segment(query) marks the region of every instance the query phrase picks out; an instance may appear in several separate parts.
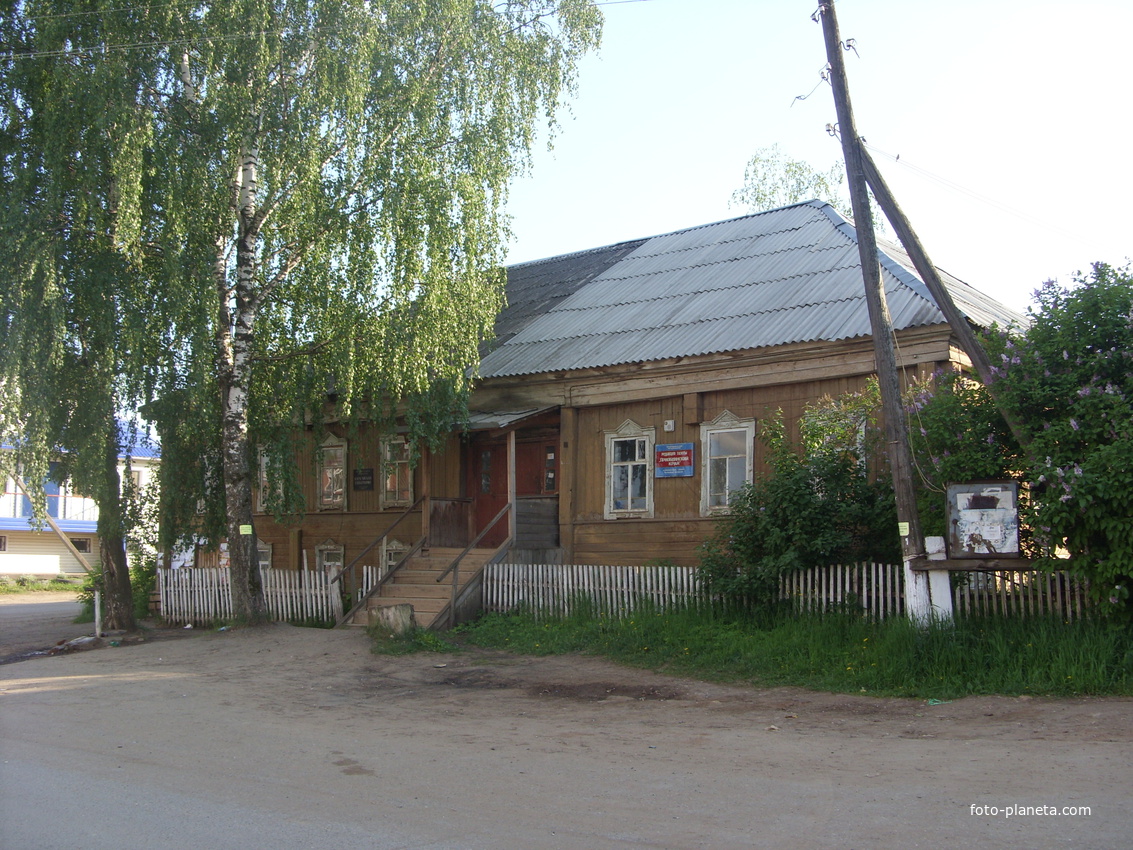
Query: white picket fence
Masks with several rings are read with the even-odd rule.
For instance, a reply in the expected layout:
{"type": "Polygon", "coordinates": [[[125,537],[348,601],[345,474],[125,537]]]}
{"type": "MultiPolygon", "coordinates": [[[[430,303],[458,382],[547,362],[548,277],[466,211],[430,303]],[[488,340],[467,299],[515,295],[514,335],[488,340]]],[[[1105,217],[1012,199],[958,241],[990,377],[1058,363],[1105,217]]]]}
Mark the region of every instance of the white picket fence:
{"type": "Polygon", "coordinates": [[[824,611],[839,607],[861,609],[878,619],[904,613],[904,594],[903,565],[864,563],[855,565],[844,565],[810,568],[783,575],[780,582],[781,597],[794,603],[799,611],[824,611]]]}
{"type": "MultiPolygon", "coordinates": [[[[703,603],[706,599],[694,567],[495,564],[485,569],[483,593],[485,611],[504,612],[520,609],[553,616],[568,614],[579,598],[587,599],[594,612],[614,616],[634,610],[645,599],[657,608],[682,607],[703,603]]],[[[1065,574],[1042,571],[960,572],[953,588],[953,609],[957,616],[1026,616],[1056,614],[1067,620],[1083,616],[1089,607],[1084,587],[1065,574]]],[[[780,597],[793,603],[799,611],[818,612],[840,608],[860,610],[878,619],[905,613],[903,566],[899,565],[868,563],[811,568],[781,577],[780,597]]]]}
{"type": "MultiPolygon", "coordinates": [[[[503,612],[524,609],[539,615],[568,615],[579,599],[586,599],[592,613],[616,616],[636,610],[645,601],[657,608],[687,607],[707,601],[694,567],[494,564],[486,567],[483,582],[484,611],[503,612]]],[[[1085,587],[1065,574],[1039,571],[962,572],[953,587],[953,611],[959,616],[1026,616],[1056,614],[1066,620],[1082,617],[1089,609],[1085,587]]],[[[900,565],[860,564],[811,568],[783,576],[780,595],[802,611],[815,612],[844,608],[860,609],[876,619],[904,613],[903,569],[900,565]]],[[[162,618],[165,622],[204,625],[233,618],[228,568],[159,569],[157,578],[162,618]]],[[[340,585],[318,570],[260,570],[269,612],[274,620],[334,622],[343,614],[340,585]]],[[[361,594],[381,578],[384,567],[364,567],[361,594]]]]}
{"type": "Polygon", "coordinates": [[[1087,614],[1090,604],[1087,585],[1064,572],[1025,571],[972,572],[959,574],[965,578],[953,587],[953,608],[958,615],[976,615],[1027,616],[1056,614],[1066,620],[1080,618],[1087,614]]]}
{"type": "Polygon", "coordinates": [[[704,599],[694,568],[672,566],[623,566],[516,564],[488,564],[484,576],[484,610],[491,612],[504,612],[521,609],[540,615],[568,615],[579,598],[587,599],[593,613],[614,616],[633,610],[645,599],[657,607],[681,607],[698,603],[704,599]]]}
{"type": "MultiPolygon", "coordinates": [[[[157,574],[161,619],[169,623],[204,625],[233,618],[229,568],[200,568],[158,569],[157,574]]],[[[288,570],[260,569],[268,610],[273,620],[295,622],[334,622],[343,614],[342,600],[338,582],[332,582],[325,572],[307,569],[295,571],[288,570]]]]}

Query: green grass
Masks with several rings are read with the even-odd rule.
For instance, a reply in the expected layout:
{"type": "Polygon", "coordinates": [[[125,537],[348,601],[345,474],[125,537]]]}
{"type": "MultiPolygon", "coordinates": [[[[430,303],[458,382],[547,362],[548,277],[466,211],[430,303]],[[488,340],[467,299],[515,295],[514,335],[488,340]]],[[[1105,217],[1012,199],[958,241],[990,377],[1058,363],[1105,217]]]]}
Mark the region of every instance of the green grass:
{"type": "Polygon", "coordinates": [[[591,614],[584,608],[568,618],[539,620],[525,615],[489,615],[458,630],[462,641],[536,656],[577,652],[603,656],[625,664],[713,681],[749,683],[760,686],[799,686],[818,690],[941,699],[951,699],[973,694],[1036,695],[1133,695],[1133,632],[1093,620],[1066,622],[1053,618],[983,618],[919,628],[902,617],[877,622],[849,613],[799,617],[782,613],[755,617],[747,614],[689,610],[673,612],[644,609],[620,619],[591,614]]]}
{"type": "Polygon", "coordinates": [[[77,592],[81,590],[81,582],[64,579],[38,579],[31,576],[7,577],[0,577],[0,593],[7,594],[43,592],[77,592]]]}
{"type": "Polygon", "coordinates": [[[405,655],[420,652],[434,652],[443,653],[459,651],[459,648],[436,633],[425,629],[415,628],[400,635],[394,635],[378,626],[371,626],[367,630],[371,640],[371,651],[376,654],[389,655],[405,655]]]}

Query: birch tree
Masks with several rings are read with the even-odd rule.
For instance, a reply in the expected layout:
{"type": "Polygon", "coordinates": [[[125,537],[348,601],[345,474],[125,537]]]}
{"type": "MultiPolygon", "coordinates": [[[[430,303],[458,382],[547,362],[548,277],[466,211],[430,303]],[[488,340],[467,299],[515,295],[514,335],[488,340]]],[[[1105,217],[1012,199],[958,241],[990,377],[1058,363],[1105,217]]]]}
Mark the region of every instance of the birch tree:
{"type": "Polygon", "coordinates": [[[119,473],[119,456],[133,441],[119,426],[119,413],[140,397],[140,384],[130,380],[129,362],[140,349],[144,329],[127,307],[143,279],[129,249],[132,213],[123,199],[138,182],[134,160],[147,130],[147,120],[138,113],[134,95],[143,84],[122,53],[106,54],[94,65],[68,47],[74,37],[98,30],[89,20],[50,14],[48,8],[9,3],[0,17],[0,175],[5,191],[0,217],[0,263],[5,280],[0,292],[0,431],[15,450],[3,453],[4,473],[22,480],[40,519],[46,510],[43,484],[49,476],[69,481],[74,491],[93,498],[99,509],[97,528],[107,627],[130,630],[136,627],[126,555],[127,515],[119,473]]]}
{"type": "MultiPolygon", "coordinates": [[[[235,610],[248,622],[262,621],[266,613],[256,565],[252,494],[255,445],[279,459],[298,423],[320,423],[324,401],[336,399],[338,419],[387,418],[396,403],[409,404],[409,420],[423,438],[450,424],[447,417],[467,392],[478,349],[502,303],[502,250],[508,231],[503,209],[510,178],[526,165],[538,123],[553,120],[561,100],[574,87],[578,59],[598,43],[601,19],[591,0],[239,0],[134,7],[95,2],[90,16],[46,2],[20,4],[24,14],[58,12],[57,25],[72,27],[65,56],[92,65],[126,56],[140,83],[127,97],[147,122],[135,145],[115,151],[133,167],[130,182],[117,188],[118,246],[153,281],[150,291],[132,291],[129,310],[147,321],[143,388],[182,439],[182,456],[198,463],[194,485],[223,505],[231,558],[235,610]]],[[[163,486],[180,487],[174,463],[163,463],[163,486]]]]}
{"type": "Polygon", "coordinates": [[[777,144],[757,150],[746,165],[743,185],[732,194],[732,205],[741,206],[754,213],[815,199],[826,201],[845,217],[851,218],[850,206],[844,192],[845,170],[841,162],[835,162],[827,172],[816,171],[807,161],[793,159],[786,155],[777,144]]]}

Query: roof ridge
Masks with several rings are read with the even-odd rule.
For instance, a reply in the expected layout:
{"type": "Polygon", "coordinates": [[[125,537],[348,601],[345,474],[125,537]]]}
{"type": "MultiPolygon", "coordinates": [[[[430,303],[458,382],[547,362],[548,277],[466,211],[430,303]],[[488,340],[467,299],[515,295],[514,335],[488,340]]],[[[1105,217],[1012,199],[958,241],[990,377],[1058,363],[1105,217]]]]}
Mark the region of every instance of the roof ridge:
{"type": "Polygon", "coordinates": [[[527,341],[510,340],[495,351],[501,351],[507,346],[518,346],[537,345],[552,341],[558,342],[585,339],[597,336],[613,336],[630,333],[639,333],[645,330],[656,330],[687,327],[699,324],[708,324],[716,322],[761,316],[766,316],[793,310],[818,307],[835,304],[843,304],[864,299],[865,295],[864,291],[848,297],[823,301],[812,301],[793,304],[788,306],[698,319],[666,325],[659,328],[625,328],[599,333],[587,333],[558,337],[548,337],[527,341]]]}
{"type": "MultiPolygon", "coordinates": [[[[631,301],[619,301],[596,305],[573,307],[558,305],[542,315],[546,316],[571,312],[580,312],[597,308],[606,309],[636,304],[661,301],[665,299],[709,292],[720,292],[754,286],[760,286],[809,277],[814,275],[827,274],[832,270],[839,271],[852,268],[859,264],[855,262],[847,265],[834,266],[833,269],[821,271],[812,271],[780,277],[711,288],[687,290],[675,294],[635,298],[631,301]]],[[[632,275],[611,279],[621,281],[629,281],[636,277],[648,277],[655,273],[645,273],[638,275],[632,275]]],[[[721,265],[724,261],[716,263],[706,263],[685,268],[692,269],[721,265]]],[[[780,252],[769,252],[766,256],[780,252]]],[[[820,250],[836,250],[832,248],[820,250]]],[[[746,258],[737,258],[737,261],[746,258]]]]}
{"type": "Polygon", "coordinates": [[[688,233],[707,228],[772,214],[796,207],[809,206],[821,210],[825,207],[833,209],[829,203],[816,199],[811,199],[756,212],[741,215],[701,224],[658,233],[647,236],[629,239],[587,249],[566,252],[537,259],[506,265],[507,269],[517,269],[557,260],[581,256],[592,253],[606,251],[635,243],[643,244],[658,239],[684,233],[688,233]]]}

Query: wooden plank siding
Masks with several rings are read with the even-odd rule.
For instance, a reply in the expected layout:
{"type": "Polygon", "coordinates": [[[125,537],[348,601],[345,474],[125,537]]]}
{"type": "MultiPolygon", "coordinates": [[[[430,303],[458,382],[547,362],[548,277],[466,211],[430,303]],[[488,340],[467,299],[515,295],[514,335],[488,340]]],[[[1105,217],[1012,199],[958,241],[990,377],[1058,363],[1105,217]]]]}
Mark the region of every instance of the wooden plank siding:
{"type": "MultiPolygon", "coordinates": [[[[315,567],[315,548],[326,543],[343,547],[344,563],[348,563],[398,520],[406,510],[404,506],[381,508],[381,492],[383,479],[380,446],[382,434],[373,428],[364,427],[351,439],[347,437],[346,503],[344,508],[318,509],[311,506],[296,524],[280,524],[269,514],[257,513],[254,518],[257,537],[272,547],[272,568],[294,570],[303,566],[305,554],[307,567],[315,567]],[[354,490],[352,473],[356,469],[374,469],[374,490],[354,490]]],[[[460,488],[459,472],[460,466],[459,438],[454,435],[449,439],[444,451],[432,454],[415,468],[413,474],[414,499],[419,497],[426,482],[431,493],[456,495],[460,488]]],[[[308,506],[317,505],[317,444],[311,437],[295,457],[305,501],[308,506]]],[[[421,513],[419,509],[396,528],[391,539],[408,546],[420,539],[422,532],[421,513]]],[[[376,548],[365,558],[365,564],[379,565],[381,556],[380,548],[376,548]]]]}
{"type": "MultiPolygon", "coordinates": [[[[698,547],[711,533],[717,520],[700,516],[703,461],[700,428],[727,410],[740,419],[755,419],[754,463],[756,475],[767,472],[767,450],[759,436],[768,418],[781,409],[789,440],[798,441],[798,422],[808,403],[862,389],[873,370],[872,345],[867,337],[830,343],[800,343],[764,349],[579,370],[573,372],[493,378],[474,389],[470,407],[483,411],[557,408],[516,429],[516,440],[557,447],[557,537],[563,561],[579,564],[696,564],[698,547]],[[605,435],[629,420],[655,431],[655,443],[692,443],[695,447],[694,473],[691,477],[653,478],[653,518],[604,519],[607,465],[605,435]],[[674,430],[663,430],[670,420],[674,430]]],[[[284,527],[261,513],[255,518],[258,537],[272,546],[272,567],[296,569],[303,564],[302,552],[313,567],[315,547],[328,541],[342,546],[347,563],[395,521],[403,508],[381,509],[381,433],[364,426],[356,435],[338,434],[347,440],[346,506],[332,510],[310,509],[296,526],[284,527]],[[374,468],[374,491],[353,490],[353,469],[374,468]]],[[[470,497],[469,471],[462,467],[462,437],[454,432],[442,450],[431,454],[414,472],[414,497],[427,493],[439,499],[470,497]]],[[[908,380],[926,377],[936,369],[962,362],[945,325],[900,332],[900,358],[908,380]]],[[[296,457],[307,505],[317,505],[317,446],[312,436],[296,457]]],[[[537,524],[535,537],[523,534],[522,548],[548,550],[555,501],[548,499],[543,512],[521,516],[537,524]]],[[[399,542],[412,543],[423,533],[419,516],[396,530],[399,542]]]]}
{"type": "Polygon", "coordinates": [[[716,526],[713,518],[694,517],[680,520],[646,519],[629,519],[606,521],[580,522],[574,523],[574,557],[571,563],[607,565],[645,564],[670,564],[693,567],[697,562],[697,548],[716,526]]]}

